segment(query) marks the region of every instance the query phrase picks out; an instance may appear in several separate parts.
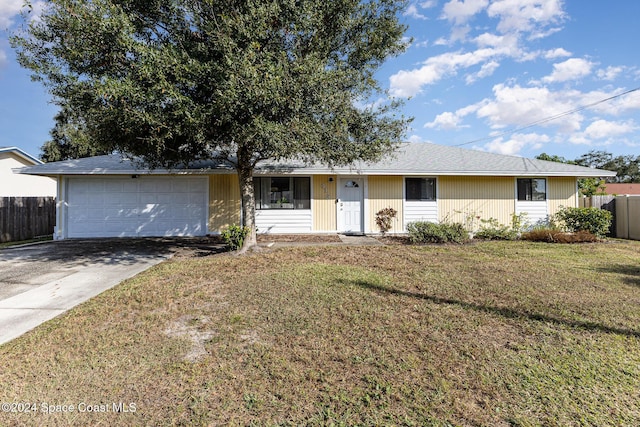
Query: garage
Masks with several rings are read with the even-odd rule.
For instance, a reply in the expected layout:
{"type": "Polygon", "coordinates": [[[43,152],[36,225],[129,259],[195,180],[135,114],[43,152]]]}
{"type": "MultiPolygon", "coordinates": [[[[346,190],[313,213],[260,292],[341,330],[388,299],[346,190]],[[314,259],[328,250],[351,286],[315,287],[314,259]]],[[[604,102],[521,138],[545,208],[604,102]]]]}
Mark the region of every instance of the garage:
{"type": "Polygon", "coordinates": [[[148,176],[130,175],[109,177],[70,177],[64,179],[64,191],[67,197],[67,206],[59,211],[62,217],[58,221],[64,223],[62,235],[68,238],[115,237],[199,236],[207,234],[208,181],[206,177],[180,176],[148,176]]]}

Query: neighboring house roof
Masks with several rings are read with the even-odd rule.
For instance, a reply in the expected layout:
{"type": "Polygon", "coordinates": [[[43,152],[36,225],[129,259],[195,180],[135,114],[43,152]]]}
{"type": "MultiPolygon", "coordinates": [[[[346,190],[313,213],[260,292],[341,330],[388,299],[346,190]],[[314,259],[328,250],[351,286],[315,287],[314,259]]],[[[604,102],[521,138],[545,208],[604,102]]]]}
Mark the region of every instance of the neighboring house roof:
{"type": "Polygon", "coordinates": [[[34,157],[17,147],[0,147],[0,154],[5,153],[10,153],[16,155],[21,158],[32,164],[37,165],[43,164],[43,162],[38,159],[34,157]]]}
{"type": "Polygon", "coordinates": [[[606,183],[604,192],[607,194],[624,195],[628,194],[631,195],[640,195],[640,183],[606,183]]]}
{"type": "MultiPolygon", "coordinates": [[[[265,161],[258,164],[256,173],[327,174],[400,175],[456,175],[479,176],[550,176],[595,177],[616,176],[614,172],[567,164],[520,157],[503,155],[426,143],[410,143],[403,145],[392,155],[376,163],[366,163],[360,162],[350,167],[341,167],[331,168],[318,164],[306,165],[302,162],[290,161],[265,161]]],[[[232,165],[223,161],[200,161],[173,170],[161,169],[150,170],[140,166],[134,161],[127,159],[118,154],[49,163],[23,168],[20,173],[39,175],[98,175],[115,174],[119,175],[152,173],[156,174],[179,173],[185,174],[230,173],[234,171],[232,165]]]]}

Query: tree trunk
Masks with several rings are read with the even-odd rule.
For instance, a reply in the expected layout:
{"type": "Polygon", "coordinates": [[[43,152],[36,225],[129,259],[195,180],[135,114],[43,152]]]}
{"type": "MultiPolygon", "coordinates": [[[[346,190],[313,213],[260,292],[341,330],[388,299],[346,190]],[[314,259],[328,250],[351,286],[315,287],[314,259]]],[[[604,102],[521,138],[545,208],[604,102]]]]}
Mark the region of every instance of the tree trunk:
{"type": "Polygon", "coordinates": [[[237,254],[244,254],[250,249],[257,248],[257,244],[255,218],[255,197],[253,179],[253,167],[247,162],[242,161],[239,155],[239,161],[237,169],[239,180],[241,198],[242,214],[242,219],[243,225],[249,228],[249,232],[245,239],[242,247],[237,254]]]}

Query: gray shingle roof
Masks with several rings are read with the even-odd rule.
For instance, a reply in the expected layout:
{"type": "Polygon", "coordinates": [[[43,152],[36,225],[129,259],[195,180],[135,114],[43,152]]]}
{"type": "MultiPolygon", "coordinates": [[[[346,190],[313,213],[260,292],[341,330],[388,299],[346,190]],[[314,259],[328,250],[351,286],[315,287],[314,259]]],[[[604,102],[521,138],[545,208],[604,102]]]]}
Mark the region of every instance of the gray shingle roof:
{"type": "MultiPolygon", "coordinates": [[[[275,172],[297,174],[325,174],[329,173],[344,174],[379,175],[422,175],[426,176],[449,175],[488,176],[551,176],[596,177],[615,176],[615,172],[521,157],[503,155],[426,143],[410,143],[403,145],[391,156],[377,163],[359,163],[349,167],[339,167],[332,169],[318,164],[306,165],[300,162],[274,161],[266,161],[259,164],[257,173],[275,172]]],[[[39,175],[86,175],[165,174],[169,173],[186,174],[230,173],[234,170],[231,165],[225,162],[211,161],[196,162],[185,167],[172,170],[162,169],[149,170],[117,154],[49,163],[23,168],[20,173],[39,175]]]]}

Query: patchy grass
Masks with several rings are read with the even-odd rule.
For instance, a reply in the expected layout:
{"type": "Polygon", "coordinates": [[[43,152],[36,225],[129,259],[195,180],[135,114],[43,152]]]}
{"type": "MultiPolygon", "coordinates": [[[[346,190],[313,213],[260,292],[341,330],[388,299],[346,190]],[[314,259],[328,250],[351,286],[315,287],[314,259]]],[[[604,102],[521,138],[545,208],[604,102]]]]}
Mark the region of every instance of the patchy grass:
{"type": "Polygon", "coordinates": [[[640,243],[615,241],[601,244],[559,245],[525,242],[483,242],[462,246],[301,247],[236,257],[221,255],[195,259],[178,258],[165,262],[0,348],[0,394],[2,402],[106,405],[135,403],[135,412],[51,413],[0,413],[0,425],[415,425],[557,426],[640,424],[640,243]]]}

